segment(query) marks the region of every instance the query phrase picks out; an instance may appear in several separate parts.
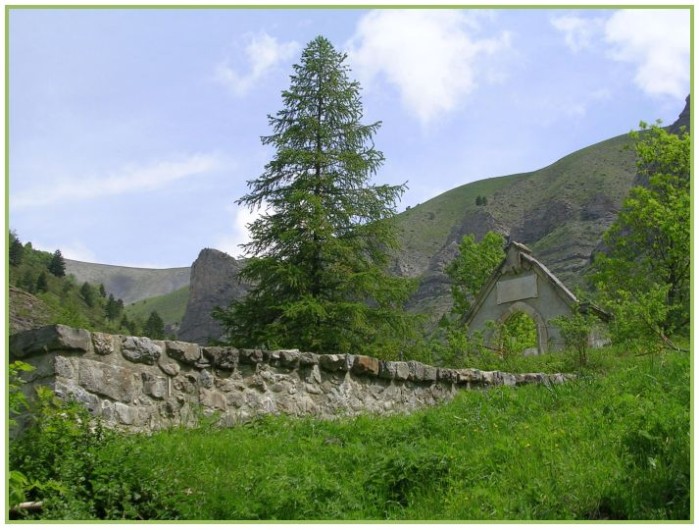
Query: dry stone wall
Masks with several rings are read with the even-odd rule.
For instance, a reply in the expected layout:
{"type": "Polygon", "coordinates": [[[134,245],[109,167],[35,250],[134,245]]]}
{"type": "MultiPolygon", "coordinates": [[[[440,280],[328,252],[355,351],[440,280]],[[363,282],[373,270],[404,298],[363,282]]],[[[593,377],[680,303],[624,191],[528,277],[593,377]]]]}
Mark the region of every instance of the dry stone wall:
{"type": "Polygon", "coordinates": [[[308,415],[327,418],[364,413],[390,413],[407,412],[450,400],[460,389],[498,385],[515,385],[527,383],[561,383],[569,377],[563,374],[513,374],[466,369],[437,368],[413,361],[403,362],[384,361],[364,356],[319,354],[288,350],[265,351],[227,347],[207,347],[179,341],[156,341],[141,337],[117,336],[54,325],[17,334],[10,337],[10,359],[23,359],[37,368],[26,377],[28,390],[37,385],[49,386],[60,398],[77,400],[105,421],[106,425],[130,431],[151,431],[177,425],[195,425],[202,417],[216,413],[220,425],[229,426],[261,414],[280,413],[297,416],[308,415]]]}

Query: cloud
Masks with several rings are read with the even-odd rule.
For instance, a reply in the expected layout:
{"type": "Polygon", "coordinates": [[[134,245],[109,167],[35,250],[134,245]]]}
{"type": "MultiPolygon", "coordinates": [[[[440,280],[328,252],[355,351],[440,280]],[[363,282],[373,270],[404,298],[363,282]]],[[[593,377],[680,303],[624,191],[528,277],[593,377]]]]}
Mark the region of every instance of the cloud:
{"type": "MultiPolygon", "coordinates": [[[[477,89],[482,58],[491,57],[509,48],[510,37],[506,31],[492,38],[477,38],[480,28],[478,18],[457,10],[375,10],[363,17],[348,45],[351,64],[362,82],[369,87],[376,78],[383,78],[398,89],[403,105],[414,113],[423,124],[427,124],[457,107],[462,99],[477,89]]],[[[498,77],[491,72],[491,77],[498,77]]]]}
{"type": "Polygon", "coordinates": [[[661,10],[657,9],[630,9],[615,12],[605,25],[605,40],[611,47],[609,55],[613,60],[630,63],[636,66],[634,81],[638,87],[648,94],[658,96],[667,95],[680,98],[685,97],[689,90],[690,54],[690,12],[686,9],[661,10]]]}
{"type": "Polygon", "coordinates": [[[248,41],[244,50],[249,68],[248,74],[242,74],[230,65],[230,60],[226,60],[217,66],[215,72],[215,79],[224,85],[236,96],[243,96],[250,92],[255,86],[259,82],[282,61],[291,59],[297,52],[300,46],[294,41],[279,44],[276,39],[264,32],[255,34],[247,34],[244,38],[248,41]]]}
{"type": "Polygon", "coordinates": [[[160,161],[144,166],[128,166],[112,174],[101,176],[90,176],[83,178],[58,182],[50,186],[46,185],[40,189],[32,189],[10,197],[10,205],[16,209],[25,209],[45,206],[51,204],[89,200],[103,197],[155,190],[171,184],[176,181],[188,178],[217,169],[221,166],[219,159],[213,155],[195,154],[179,160],[169,161],[160,161]]]}
{"type": "Polygon", "coordinates": [[[228,234],[219,238],[215,245],[217,249],[225,252],[234,257],[242,256],[247,257],[240,245],[250,242],[251,238],[248,225],[260,217],[261,213],[268,211],[268,205],[264,204],[260,209],[251,209],[246,207],[234,205],[227,208],[228,213],[231,217],[231,232],[228,234]]]}
{"type": "Polygon", "coordinates": [[[555,17],[551,19],[551,23],[555,29],[563,33],[566,45],[574,52],[578,52],[586,49],[590,49],[604,31],[604,20],[599,18],[585,18],[572,15],[564,15],[566,16],[555,17]]]}

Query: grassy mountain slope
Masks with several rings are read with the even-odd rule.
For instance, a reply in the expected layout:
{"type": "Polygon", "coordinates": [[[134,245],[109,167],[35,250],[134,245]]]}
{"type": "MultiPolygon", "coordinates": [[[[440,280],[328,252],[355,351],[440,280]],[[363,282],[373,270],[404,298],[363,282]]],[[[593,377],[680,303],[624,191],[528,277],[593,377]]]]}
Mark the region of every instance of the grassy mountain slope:
{"type": "Polygon", "coordinates": [[[180,324],[184,315],[189,295],[189,284],[175,291],[162,295],[138,301],[126,306],[125,311],[130,318],[142,321],[146,321],[153,310],[157,312],[163,320],[166,326],[177,328],[180,324]]]}
{"type": "Polygon", "coordinates": [[[636,176],[635,156],[629,135],[621,135],[575,152],[540,170],[479,181],[458,187],[402,213],[397,218],[401,235],[402,250],[396,257],[396,272],[420,279],[420,286],[412,301],[412,306],[437,318],[450,307],[449,285],[443,269],[456,255],[458,243],[465,234],[473,233],[478,239],[490,230],[495,230],[531,247],[534,252],[552,271],[571,287],[578,285],[583,271],[600,242],[603,233],[613,221],[636,176]],[[478,196],[486,196],[487,204],[481,207],[475,203],[478,196]]]}

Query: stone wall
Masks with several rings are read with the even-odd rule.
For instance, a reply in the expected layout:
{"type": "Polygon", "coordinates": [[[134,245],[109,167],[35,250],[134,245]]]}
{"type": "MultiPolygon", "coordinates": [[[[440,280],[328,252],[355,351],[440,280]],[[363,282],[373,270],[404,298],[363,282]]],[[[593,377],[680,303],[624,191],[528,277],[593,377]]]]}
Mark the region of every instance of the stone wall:
{"type": "Polygon", "coordinates": [[[570,377],[562,374],[512,374],[465,369],[437,368],[413,361],[403,362],[383,361],[370,357],[355,355],[327,355],[288,350],[269,351],[204,346],[176,341],[154,341],[147,338],[110,335],[55,325],[15,334],[10,339],[10,360],[21,359],[37,368],[26,376],[28,392],[35,385],[49,386],[63,399],[74,399],[84,404],[93,414],[101,416],[107,425],[130,431],[150,431],[176,425],[195,425],[202,417],[217,413],[221,425],[229,426],[263,413],[280,413],[292,415],[310,415],[327,418],[364,413],[386,413],[407,412],[449,400],[461,389],[497,385],[514,385],[528,383],[560,383],[570,377]]]}

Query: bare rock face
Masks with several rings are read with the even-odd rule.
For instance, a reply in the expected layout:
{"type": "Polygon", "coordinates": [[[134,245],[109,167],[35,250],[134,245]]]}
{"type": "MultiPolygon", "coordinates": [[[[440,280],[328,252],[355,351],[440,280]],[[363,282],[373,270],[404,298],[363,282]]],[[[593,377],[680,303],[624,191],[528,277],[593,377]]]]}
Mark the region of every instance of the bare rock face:
{"type": "Polygon", "coordinates": [[[211,316],[211,312],[218,306],[226,308],[234,300],[243,298],[249,290],[249,286],[241,282],[238,275],[242,267],[243,262],[235,259],[223,252],[213,249],[203,249],[191,267],[190,286],[190,295],[187,306],[178,335],[178,339],[205,345],[222,337],[225,331],[211,316]]]}

